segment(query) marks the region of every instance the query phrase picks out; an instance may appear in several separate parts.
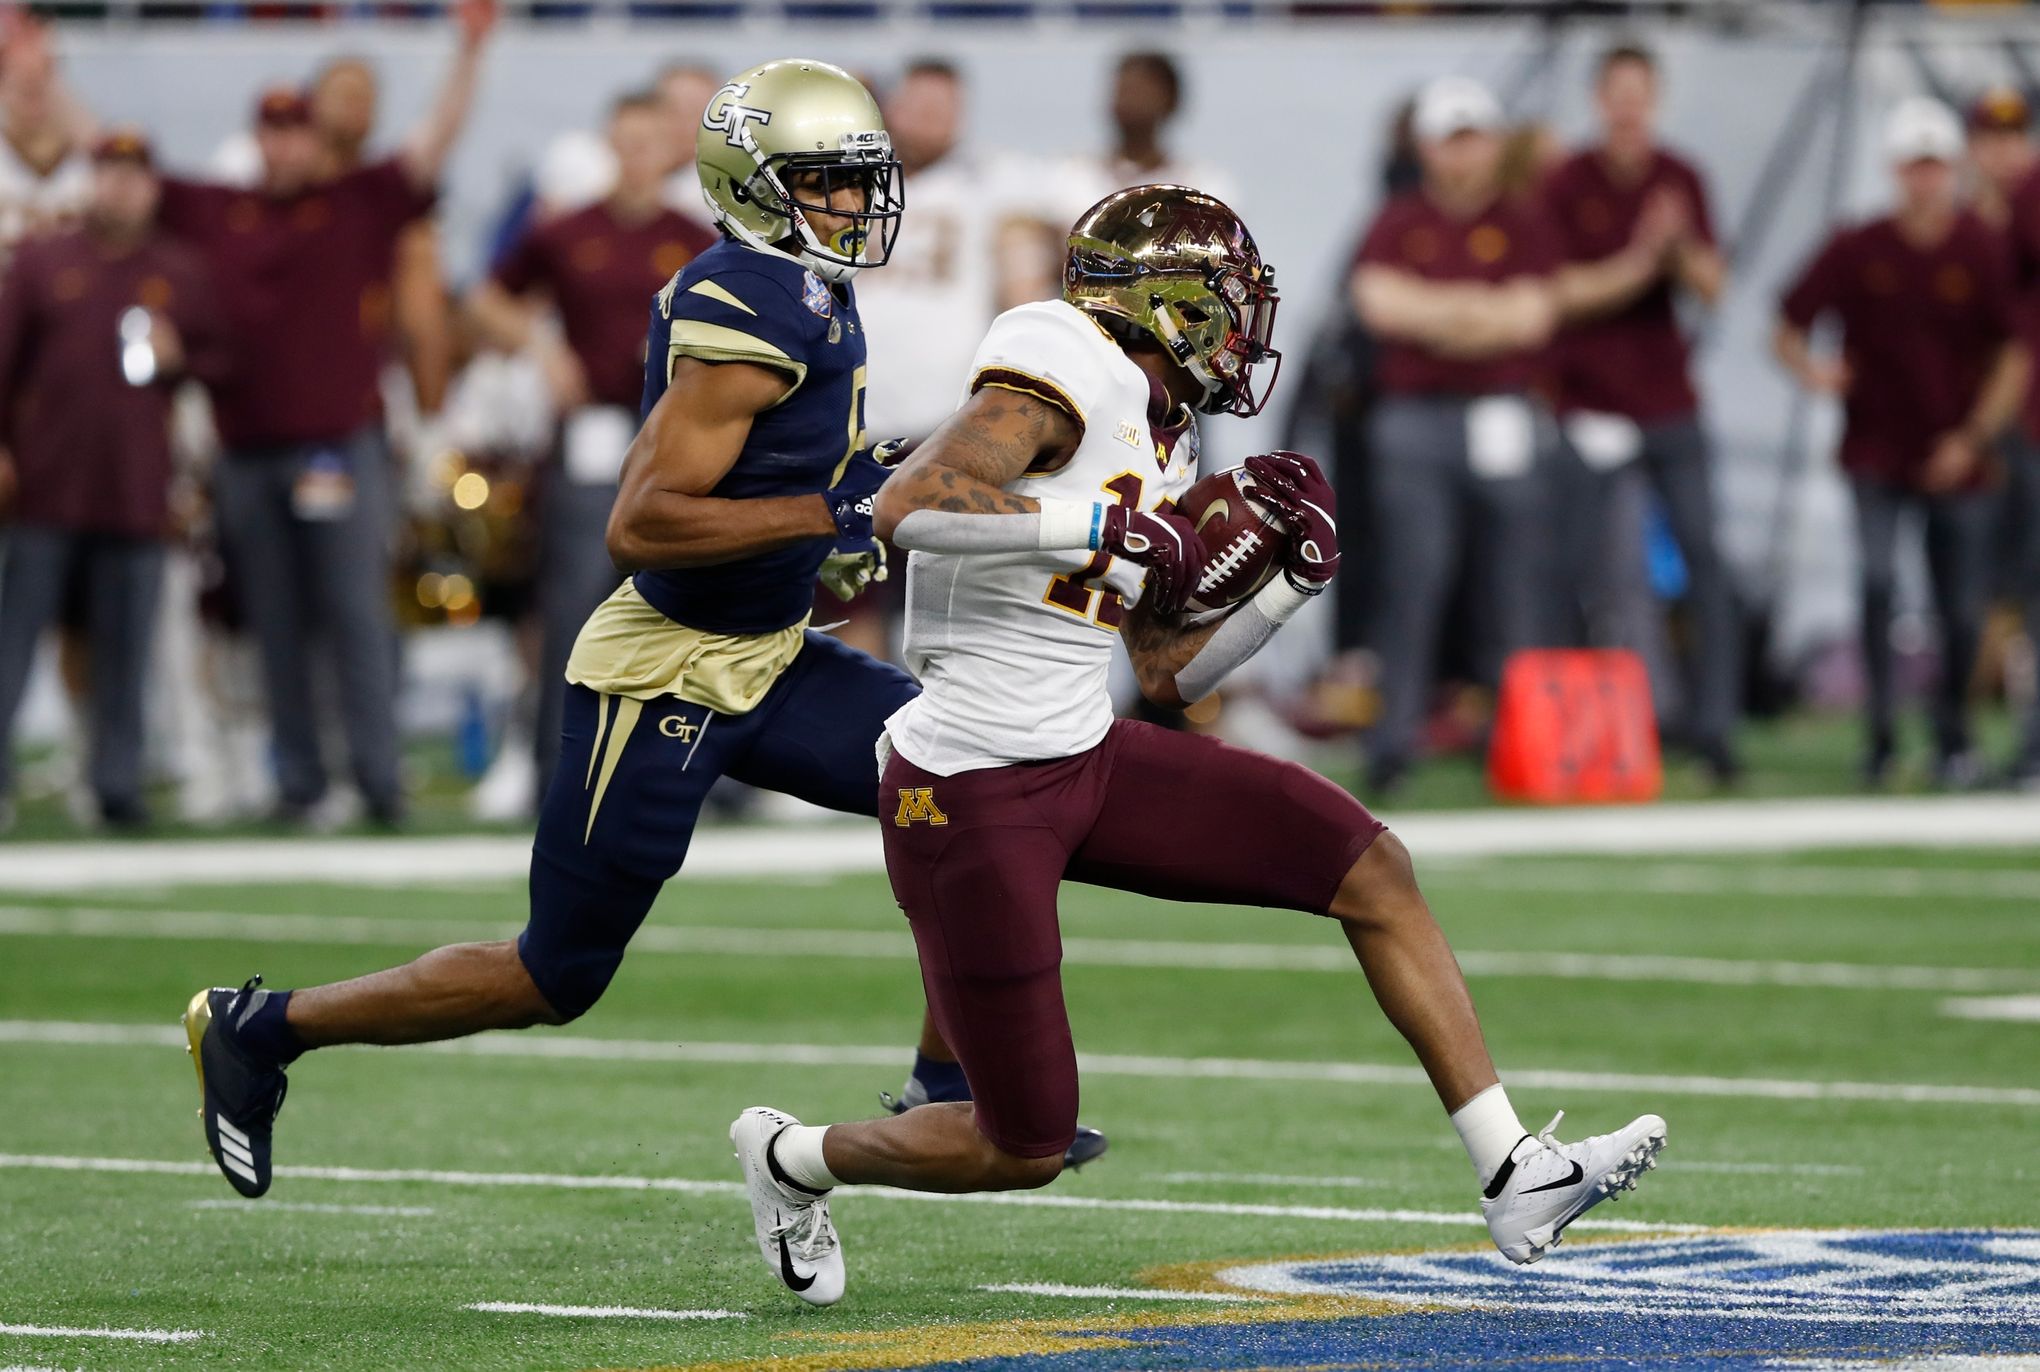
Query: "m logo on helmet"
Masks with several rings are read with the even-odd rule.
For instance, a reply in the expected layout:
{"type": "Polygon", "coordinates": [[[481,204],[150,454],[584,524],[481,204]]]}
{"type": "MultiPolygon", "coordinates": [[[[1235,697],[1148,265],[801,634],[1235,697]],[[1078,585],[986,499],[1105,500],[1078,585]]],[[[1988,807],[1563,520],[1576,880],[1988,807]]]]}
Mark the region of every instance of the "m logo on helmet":
{"type": "Polygon", "coordinates": [[[723,132],[730,147],[745,147],[744,135],[747,124],[754,122],[763,125],[770,124],[772,116],[769,111],[744,105],[740,101],[750,88],[749,83],[731,82],[720,88],[710,100],[704,111],[702,124],[705,128],[723,132]]]}
{"type": "Polygon", "coordinates": [[[934,826],[946,825],[949,821],[947,815],[936,805],[932,793],[932,787],[898,787],[899,803],[895,818],[896,827],[909,827],[916,822],[924,822],[934,826]]]}

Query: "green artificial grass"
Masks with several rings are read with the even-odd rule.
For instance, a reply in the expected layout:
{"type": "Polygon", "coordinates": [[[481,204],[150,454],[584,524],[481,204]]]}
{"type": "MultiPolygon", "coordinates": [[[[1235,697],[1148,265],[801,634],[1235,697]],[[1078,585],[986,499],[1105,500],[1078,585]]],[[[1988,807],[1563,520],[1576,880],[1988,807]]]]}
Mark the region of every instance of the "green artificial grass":
{"type": "MultiPolygon", "coordinates": [[[[522,889],[302,886],[4,896],[8,909],[151,909],[381,921],[338,942],[6,934],[0,943],[0,1244],[0,1324],[204,1331],[181,1345],[0,1335],[0,1366],[136,1368],[497,1369],[679,1366],[780,1356],[790,1365],[888,1366],[973,1347],[969,1331],[987,1322],[1129,1313],[1137,1304],[983,1292],[1015,1281],[1138,1286],[1159,1268],[1291,1255],[1448,1247],[1485,1242],[1479,1224],[1171,1209],[1182,1202],[1474,1214],[1477,1196],[1462,1153],[1426,1086],[1117,1070],[1086,1076],[1082,1116],[1112,1135],[1111,1155],[1037,1197],[1169,1202],[1144,1211],[843,1195],[836,1207],[852,1275],[847,1300],[826,1312],[799,1307],[759,1264],[744,1200],[735,1193],[281,1177],[267,1201],[240,1204],[218,1175],[49,1170],[21,1157],[203,1161],[192,1072],[174,1042],[27,1043],[20,1021],[171,1029],[190,991],[262,971],[274,987],[329,980],[392,964],[431,945],[422,921],[509,932],[522,923],[522,889]],[[744,1316],[713,1322],[559,1319],[464,1310],[483,1301],[727,1310],[744,1316]],[[914,1330],[876,1352],[812,1336],[914,1330]]],[[[2040,1086],[2040,1025],[1954,1019],[1942,1007],[1958,991],[1765,984],[1800,964],[1983,970],[2000,990],[2040,991],[2038,853],[1855,853],[1799,857],[1490,860],[1418,865],[1442,925],[1476,971],[1469,978],[1503,1077],[1537,1071],[2023,1089],[2040,1086]],[[1584,976],[1480,972],[1478,955],[1562,953],[1713,959],[1719,966],[1584,976]]],[[[576,1025],[508,1041],[624,1040],[686,1055],[706,1045],[816,1045],[851,1062],[668,1061],[360,1049],[316,1053],[297,1064],[276,1140],[282,1165],[734,1183],[725,1129],[740,1107],[768,1102],[815,1122],[868,1116],[902,1076],[920,1014],[917,973],[909,955],[845,956],[841,932],[904,933],[882,877],[814,883],[682,882],[667,888],[651,928],[749,931],[752,944],[634,953],[603,1003],[576,1025]]],[[[1612,1128],[1645,1109],[1668,1118],[1671,1149],[1635,1195],[1590,1217],[1705,1226],[2040,1226],[2040,1133],[2032,1103],[1773,1098],[1730,1082],[1718,1091],[1515,1087],[1511,1095],[1530,1128],[1566,1108],[1565,1137],[1612,1128]]],[[[1066,983],[1079,1049],[1097,1055],[1409,1066],[1356,971],[1142,965],[1124,941],[1337,949],[1336,930],[1298,915],[1162,904],[1074,886],[1065,893],[1066,983]],[[1079,940],[1112,941],[1114,965],[1079,940]]]]}

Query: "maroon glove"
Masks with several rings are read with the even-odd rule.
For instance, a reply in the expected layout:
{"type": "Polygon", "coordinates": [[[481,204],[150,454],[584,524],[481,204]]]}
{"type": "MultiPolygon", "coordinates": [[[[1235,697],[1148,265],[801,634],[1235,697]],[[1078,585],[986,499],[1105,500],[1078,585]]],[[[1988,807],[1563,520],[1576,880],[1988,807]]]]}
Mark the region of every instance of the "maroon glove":
{"type": "Polygon", "coordinates": [[[1124,505],[1106,506],[1098,548],[1147,567],[1146,593],[1156,611],[1171,615],[1181,613],[1209,554],[1191,521],[1170,509],[1144,513],[1124,505]]]}
{"type": "Polygon", "coordinates": [[[1284,572],[1292,587],[1312,596],[1322,591],[1335,575],[1340,557],[1335,516],[1335,496],[1314,458],[1293,452],[1279,451],[1247,458],[1243,465],[1258,485],[1254,496],[1273,509],[1292,537],[1284,556],[1284,572]]]}

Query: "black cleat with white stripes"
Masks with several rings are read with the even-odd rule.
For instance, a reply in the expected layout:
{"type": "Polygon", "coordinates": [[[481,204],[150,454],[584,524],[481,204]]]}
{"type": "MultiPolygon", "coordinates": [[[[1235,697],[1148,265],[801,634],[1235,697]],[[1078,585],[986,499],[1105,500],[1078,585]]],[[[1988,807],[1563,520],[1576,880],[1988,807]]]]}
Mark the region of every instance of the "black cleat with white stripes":
{"type": "Polygon", "coordinates": [[[189,1002],[183,1020],[201,1091],[200,1115],[208,1148],[224,1176],[243,1197],[263,1196],[271,1184],[271,1126],[283,1103],[288,1084],[281,1064],[251,1054],[239,1041],[234,1029],[266,993],[258,989],[262,978],[255,976],[239,989],[215,988],[199,991],[189,1002]]]}

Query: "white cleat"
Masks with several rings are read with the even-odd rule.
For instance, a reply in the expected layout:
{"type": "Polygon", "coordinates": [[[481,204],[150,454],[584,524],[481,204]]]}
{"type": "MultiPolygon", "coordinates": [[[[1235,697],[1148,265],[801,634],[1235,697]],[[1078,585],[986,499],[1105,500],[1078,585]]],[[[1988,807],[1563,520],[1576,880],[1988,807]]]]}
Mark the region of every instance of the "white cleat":
{"type": "Polygon", "coordinates": [[[1561,1111],[1536,1137],[1521,1140],[1483,1195],[1482,1209],[1495,1245],[1515,1264],[1532,1264],[1560,1242],[1564,1228],[1595,1205],[1633,1188],[1642,1174],[1656,1166],[1656,1157],[1666,1144],[1666,1121],[1655,1115],[1643,1115],[1620,1130],[1564,1145],[1552,1137],[1565,1112],[1561,1111]]]}
{"type": "Polygon", "coordinates": [[[730,1127],[729,1135],[744,1174],[753,1213],[756,1238],[765,1264],[788,1289],[811,1305],[828,1306],[842,1299],[846,1281],[841,1246],[830,1218],[826,1192],[819,1195],[799,1189],[779,1177],[769,1151],[772,1142],[783,1129],[800,1121],[768,1107],[751,1107],[743,1111],[730,1127]]]}

